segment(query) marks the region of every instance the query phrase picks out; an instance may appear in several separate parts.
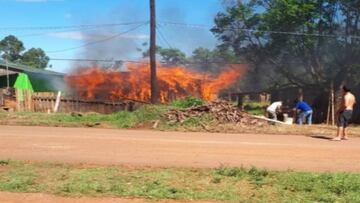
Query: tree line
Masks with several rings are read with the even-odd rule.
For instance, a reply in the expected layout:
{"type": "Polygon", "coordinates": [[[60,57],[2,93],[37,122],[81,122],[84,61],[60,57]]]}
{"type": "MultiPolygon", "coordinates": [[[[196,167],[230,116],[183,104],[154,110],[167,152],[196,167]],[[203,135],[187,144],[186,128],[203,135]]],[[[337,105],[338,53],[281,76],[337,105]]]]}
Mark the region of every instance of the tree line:
{"type": "Polygon", "coordinates": [[[248,74],[248,78],[252,84],[257,84],[262,88],[277,87],[287,85],[295,85],[301,87],[313,86],[319,88],[329,88],[332,84],[336,87],[346,84],[359,85],[360,67],[360,0],[349,1],[345,0],[251,0],[249,1],[239,1],[227,7],[225,11],[218,13],[214,20],[215,25],[211,30],[220,42],[220,46],[232,50],[240,61],[244,61],[252,64],[248,74]]]}
{"type": "Polygon", "coordinates": [[[13,35],[9,35],[0,41],[0,52],[2,52],[2,54],[1,58],[6,61],[21,64],[30,66],[36,68],[45,69],[47,66],[49,62],[49,58],[41,48],[31,48],[27,50],[26,50],[24,45],[22,41],[21,41],[13,35]]]}
{"type": "MultiPolygon", "coordinates": [[[[223,11],[219,12],[214,19],[214,25],[211,31],[218,40],[218,46],[213,49],[209,49],[201,47],[195,49],[190,56],[176,48],[169,48],[157,47],[157,51],[160,61],[166,65],[186,65],[202,71],[219,72],[225,64],[238,63],[249,64],[247,75],[239,82],[242,86],[261,90],[280,87],[289,85],[303,87],[315,86],[321,88],[327,89],[332,85],[336,87],[346,84],[359,85],[360,67],[360,0],[250,0],[246,1],[229,1],[223,11]]],[[[50,60],[42,49],[32,48],[26,51],[22,42],[15,37],[11,35],[0,41],[0,49],[6,53],[2,57],[12,62],[17,62],[39,68],[45,68],[50,60]]],[[[148,51],[144,51],[143,56],[148,57],[148,51]]]]}

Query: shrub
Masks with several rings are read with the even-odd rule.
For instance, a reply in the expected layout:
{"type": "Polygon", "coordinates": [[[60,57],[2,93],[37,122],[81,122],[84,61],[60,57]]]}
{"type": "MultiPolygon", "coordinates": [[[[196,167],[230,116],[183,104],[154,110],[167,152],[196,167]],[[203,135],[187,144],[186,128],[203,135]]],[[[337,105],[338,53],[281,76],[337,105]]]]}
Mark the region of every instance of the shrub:
{"type": "Polygon", "coordinates": [[[187,97],[187,98],[174,101],[173,103],[172,101],[172,106],[180,108],[188,108],[190,107],[204,104],[204,101],[199,98],[195,97],[187,97]]]}

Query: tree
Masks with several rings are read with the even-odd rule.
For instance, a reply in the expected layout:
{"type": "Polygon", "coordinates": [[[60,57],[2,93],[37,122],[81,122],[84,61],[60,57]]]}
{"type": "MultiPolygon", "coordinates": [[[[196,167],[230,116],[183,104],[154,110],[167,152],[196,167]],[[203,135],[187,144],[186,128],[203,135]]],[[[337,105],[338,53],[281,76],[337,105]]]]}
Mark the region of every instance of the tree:
{"type": "Polygon", "coordinates": [[[215,19],[215,25],[212,31],[221,42],[222,46],[232,48],[239,57],[243,57],[247,62],[253,64],[250,72],[255,77],[261,77],[264,87],[288,84],[300,86],[316,86],[322,88],[328,88],[332,82],[337,86],[343,85],[346,81],[354,83],[359,82],[356,78],[360,77],[358,68],[360,63],[360,37],[350,37],[360,35],[360,1],[332,0],[304,0],[300,1],[294,0],[256,0],[243,3],[239,2],[235,5],[228,7],[225,12],[219,13],[215,19]]]}
{"type": "MultiPolygon", "coordinates": [[[[163,48],[157,45],[156,50],[157,53],[160,57],[161,62],[166,64],[167,65],[171,66],[176,65],[183,65],[187,63],[188,61],[186,54],[180,50],[176,48],[163,48]]],[[[149,50],[147,50],[147,51],[143,53],[143,57],[148,57],[149,55],[149,50]]]]}
{"type": "Polygon", "coordinates": [[[47,67],[49,60],[49,58],[41,48],[31,48],[24,53],[21,58],[21,63],[25,65],[29,65],[29,66],[37,68],[44,69],[47,67]]]}
{"type": "Polygon", "coordinates": [[[159,50],[159,54],[161,57],[161,62],[165,63],[167,65],[182,65],[186,64],[188,60],[187,59],[186,54],[181,51],[181,50],[174,48],[162,48],[159,50]]]}
{"type": "Polygon", "coordinates": [[[200,47],[194,50],[192,54],[191,61],[197,69],[204,71],[213,72],[217,72],[221,71],[225,64],[234,63],[240,62],[239,61],[239,59],[232,50],[226,48],[218,47],[212,50],[206,48],[200,47]]]}
{"type": "Polygon", "coordinates": [[[10,62],[19,63],[37,68],[44,69],[48,66],[49,58],[41,48],[32,48],[23,53],[25,49],[23,42],[19,40],[19,39],[12,35],[10,35],[1,40],[0,43],[0,51],[4,52],[2,58],[7,60],[10,62]]]}
{"type": "Polygon", "coordinates": [[[11,62],[17,62],[20,60],[21,56],[21,52],[25,50],[23,43],[14,36],[13,35],[9,35],[2,40],[0,42],[0,51],[3,51],[4,53],[2,57],[2,58],[7,60],[11,62]]]}

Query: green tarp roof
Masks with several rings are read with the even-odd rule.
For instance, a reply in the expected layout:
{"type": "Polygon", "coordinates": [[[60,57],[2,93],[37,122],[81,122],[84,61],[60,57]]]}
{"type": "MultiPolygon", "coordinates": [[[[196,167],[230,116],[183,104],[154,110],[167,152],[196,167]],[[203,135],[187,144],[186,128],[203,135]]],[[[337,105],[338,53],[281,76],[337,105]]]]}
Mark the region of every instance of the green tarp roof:
{"type": "MultiPolygon", "coordinates": [[[[9,68],[9,70],[21,72],[33,73],[37,74],[54,75],[60,76],[64,76],[64,73],[62,73],[46,70],[23,65],[9,62],[7,64],[9,68]]],[[[4,61],[0,59],[0,66],[5,67],[6,65],[5,61],[4,61]]]]}

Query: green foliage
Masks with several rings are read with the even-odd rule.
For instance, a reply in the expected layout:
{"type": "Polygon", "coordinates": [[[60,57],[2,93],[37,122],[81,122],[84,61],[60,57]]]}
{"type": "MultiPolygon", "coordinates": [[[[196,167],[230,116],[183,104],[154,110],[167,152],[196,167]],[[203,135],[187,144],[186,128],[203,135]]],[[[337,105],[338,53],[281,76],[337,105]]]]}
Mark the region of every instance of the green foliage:
{"type": "Polygon", "coordinates": [[[0,43],[0,51],[2,51],[6,54],[3,54],[2,58],[7,60],[10,62],[19,63],[33,67],[43,69],[47,67],[49,60],[49,58],[41,48],[32,48],[28,50],[24,53],[22,53],[25,49],[23,42],[19,40],[19,39],[12,35],[10,35],[1,40],[0,43]]]}
{"type": "Polygon", "coordinates": [[[2,57],[2,58],[7,60],[11,62],[16,62],[20,60],[21,58],[21,52],[25,50],[23,43],[17,38],[15,36],[11,35],[8,36],[7,36],[2,40],[0,42],[0,51],[3,51],[4,53],[2,57]]]}
{"type": "MultiPolygon", "coordinates": [[[[157,46],[156,49],[157,54],[159,54],[161,58],[161,62],[171,66],[172,65],[182,65],[187,63],[188,61],[186,54],[180,50],[176,48],[163,48],[159,46],[157,46]]],[[[143,57],[148,57],[149,55],[149,50],[147,50],[147,51],[143,53],[143,57]]]]}
{"type": "Polygon", "coordinates": [[[308,199],[318,202],[358,202],[360,199],[359,193],[360,189],[360,181],[358,178],[359,174],[339,173],[334,174],[328,173],[300,173],[290,172],[279,178],[279,182],[285,194],[293,196],[295,194],[302,195],[308,199]]]}
{"type": "Polygon", "coordinates": [[[262,185],[266,184],[266,178],[269,174],[269,172],[265,169],[258,169],[254,167],[253,167],[249,170],[248,171],[248,175],[250,176],[249,178],[251,182],[252,183],[258,186],[262,186],[262,185]]]}
{"type": "Polygon", "coordinates": [[[159,51],[159,53],[161,57],[161,62],[165,63],[167,65],[182,65],[187,63],[187,59],[186,54],[181,51],[181,50],[174,48],[161,48],[159,51]]]}
{"type": "Polygon", "coordinates": [[[0,166],[3,165],[8,165],[10,162],[10,160],[0,160],[0,166]]]}
{"type": "Polygon", "coordinates": [[[200,47],[194,50],[192,54],[191,59],[192,63],[194,63],[194,67],[199,70],[213,73],[217,73],[223,70],[223,67],[225,67],[225,64],[238,62],[239,58],[237,57],[235,53],[232,49],[226,48],[218,47],[212,50],[206,48],[200,47]]]}
{"type": "Polygon", "coordinates": [[[262,116],[260,115],[265,115],[265,111],[268,104],[264,103],[254,102],[244,102],[244,110],[249,113],[253,115],[257,115],[262,116]]]}
{"type": "Polygon", "coordinates": [[[269,175],[269,172],[267,170],[263,169],[258,169],[254,167],[253,167],[248,170],[244,168],[239,168],[237,167],[233,168],[221,167],[214,170],[215,174],[218,175],[222,176],[240,178],[247,177],[252,181],[257,184],[259,184],[265,178],[269,175]]]}
{"type": "Polygon", "coordinates": [[[0,190],[4,191],[19,192],[35,192],[39,190],[39,185],[37,185],[35,181],[37,177],[38,174],[35,172],[33,167],[25,164],[14,162],[8,162],[8,166],[9,165],[13,166],[13,170],[0,171],[0,190]]]}
{"type": "Polygon", "coordinates": [[[22,61],[22,64],[37,68],[44,69],[47,67],[49,60],[49,58],[42,49],[38,48],[32,48],[28,50],[22,55],[21,63],[22,61]]]}
{"type": "Polygon", "coordinates": [[[359,76],[353,76],[358,73],[358,64],[360,64],[360,41],[347,36],[358,34],[360,30],[357,19],[360,15],[360,1],[335,1],[331,0],[323,1],[308,0],[304,1],[288,0],[261,0],[259,1],[239,1],[235,4],[229,5],[225,11],[218,14],[215,19],[215,25],[212,31],[219,40],[222,46],[234,50],[236,55],[247,62],[252,63],[248,73],[248,86],[257,89],[265,89],[287,84],[300,86],[315,85],[322,88],[327,87],[333,81],[336,87],[345,82],[356,83],[359,76]],[[340,37],[324,37],[335,34],[340,37]],[[303,34],[293,34],[291,33],[305,33],[303,34]]]}
{"type": "Polygon", "coordinates": [[[171,106],[177,107],[180,108],[188,108],[194,106],[203,105],[204,103],[204,101],[199,98],[195,97],[188,97],[184,99],[175,100],[177,101],[172,102],[171,106]]]}
{"type": "Polygon", "coordinates": [[[236,167],[232,168],[225,167],[222,167],[214,169],[215,174],[217,175],[229,177],[234,177],[241,178],[245,176],[246,174],[247,173],[245,168],[240,168],[236,167]]]}

